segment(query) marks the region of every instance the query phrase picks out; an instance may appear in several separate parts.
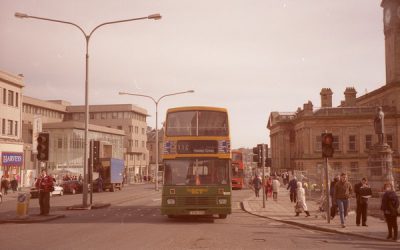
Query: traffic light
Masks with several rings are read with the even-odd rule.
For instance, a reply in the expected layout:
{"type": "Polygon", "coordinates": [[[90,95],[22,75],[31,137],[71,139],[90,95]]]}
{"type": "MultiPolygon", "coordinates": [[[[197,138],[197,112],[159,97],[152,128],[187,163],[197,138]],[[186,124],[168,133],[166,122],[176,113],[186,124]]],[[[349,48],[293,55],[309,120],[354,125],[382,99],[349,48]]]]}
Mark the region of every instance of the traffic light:
{"type": "Polygon", "coordinates": [[[257,162],[257,166],[260,167],[261,167],[262,163],[263,155],[263,145],[261,144],[257,144],[257,147],[253,147],[253,162],[257,162]]]}
{"type": "Polygon", "coordinates": [[[333,157],[334,150],[333,143],[333,137],[332,133],[323,133],[321,134],[322,150],[322,157],[326,158],[331,157],[333,157]]]}
{"type": "Polygon", "coordinates": [[[49,159],[49,133],[46,133],[40,132],[37,139],[37,159],[40,161],[48,161],[49,159]]]}
{"type": "Polygon", "coordinates": [[[92,158],[94,166],[95,165],[98,163],[99,163],[100,157],[100,141],[90,141],[90,158],[92,158]]]}

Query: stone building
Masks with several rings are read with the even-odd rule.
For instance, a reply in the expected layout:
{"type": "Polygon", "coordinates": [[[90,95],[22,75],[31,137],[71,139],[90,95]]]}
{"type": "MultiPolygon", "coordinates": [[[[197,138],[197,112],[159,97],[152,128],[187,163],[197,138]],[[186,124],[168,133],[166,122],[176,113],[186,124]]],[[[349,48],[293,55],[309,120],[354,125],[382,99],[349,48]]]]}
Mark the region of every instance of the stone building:
{"type": "Polygon", "coordinates": [[[321,133],[326,131],[333,133],[335,151],[334,156],[330,161],[331,173],[347,172],[354,181],[358,180],[362,176],[370,176],[375,174],[374,169],[368,166],[368,153],[370,149],[378,140],[373,128],[373,120],[378,106],[382,106],[385,114],[385,139],[393,151],[393,162],[395,178],[399,181],[400,163],[399,153],[400,145],[400,38],[400,1],[384,0],[381,5],[384,10],[384,24],[386,67],[386,84],[368,93],[358,97],[356,89],[352,87],[346,88],[344,92],[344,101],[337,107],[332,107],[332,89],[324,88],[320,91],[321,101],[320,108],[315,108],[313,104],[309,101],[295,112],[271,112],[269,118],[267,127],[270,131],[270,135],[273,171],[292,170],[302,171],[312,179],[316,181],[320,180],[323,172],[322,167],[323,162],[321,148],[321,133]]]}
{"type": "Polygon", "coordinates": [[[22,111],[22,91],[24,86],[23,77],[0,71],[0,154],[1,158],[0,163],[0,176],[4,175],[11,180],[14,177],[19,180],[22,174],[22,170],[24,169],[24,162],[23,145],[21,129],[22,111]]]}
{"type": "MultiPolygon", "coordinates": [[[[147,116],[147,112],[145,109],[129,104],[110,104],[108,105],[90,105],[89,110],[89,123],[110,128],[112,128],[124,131],[125,135],[124,143],[123,147],[125,148],[124,157],[127,178],[129,183],[136,182],[142,180],[142,176],[147,175],[148,159],[148,151],[146,147],[147,137],[146,133],[147,125],[146,120],[147,116]]],[[[68,121],[77,121],[84,122],[85,118],[85,106],[67,106],[67,113],[65,120],[68,121]]]]}

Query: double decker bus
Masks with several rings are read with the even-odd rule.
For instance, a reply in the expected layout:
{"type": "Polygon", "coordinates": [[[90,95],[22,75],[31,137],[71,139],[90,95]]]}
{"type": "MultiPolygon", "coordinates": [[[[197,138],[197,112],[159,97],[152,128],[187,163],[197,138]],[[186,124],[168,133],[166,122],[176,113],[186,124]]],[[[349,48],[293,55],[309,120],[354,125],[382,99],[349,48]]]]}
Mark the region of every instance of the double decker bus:
{"type": "Polygon", "coordinates": [[[232,159],[231,163],[232,169],[232,189],[243,189],[244,187],[244,172],[243,155],[241,151],[237,150],[232,150],[232,159]]]}
{"type": "Polygon", "coordinates": [[[166,215],[170,218],[182,215],[207,216],[215,216],[224,219],[231,213],[231,189],[230,166],[230,137],[227,110],[223,108],[209,107],[181,107],[168,109],[165,125],[163,158],[164,174],[164,182],[162,194],[161,214],[166,215]]]}

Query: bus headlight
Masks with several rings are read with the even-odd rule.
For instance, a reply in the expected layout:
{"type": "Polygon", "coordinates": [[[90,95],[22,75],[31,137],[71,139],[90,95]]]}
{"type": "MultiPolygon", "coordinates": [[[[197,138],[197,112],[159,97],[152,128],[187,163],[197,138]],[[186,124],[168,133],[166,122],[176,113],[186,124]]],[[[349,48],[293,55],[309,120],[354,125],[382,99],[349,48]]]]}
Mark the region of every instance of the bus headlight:
{"type": "Polygon", "coordinates": [[[175,205],[175,199],[171,198],[170,198],[168,199],[167,200],[167,204],[170,205],[175,205]]]}
{"type": "Polygon", "coordinates": [[[221,205],[226,205],[227,203],[227,199],[223,198],[219,198],[218,200],[218,204],[221,205]]]}

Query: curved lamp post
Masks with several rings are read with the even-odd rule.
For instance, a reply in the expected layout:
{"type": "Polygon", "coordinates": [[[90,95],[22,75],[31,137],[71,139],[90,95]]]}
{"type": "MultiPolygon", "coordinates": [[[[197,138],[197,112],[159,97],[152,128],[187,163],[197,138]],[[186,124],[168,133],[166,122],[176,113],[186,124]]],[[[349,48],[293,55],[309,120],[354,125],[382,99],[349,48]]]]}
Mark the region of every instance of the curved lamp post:
{"type": "Polygon", "coordinates": [[[166,94],[157,99],[157,100],[151,96],[140,94],[123,92],[119,92],[119,95],[128,95],[144,97],[149,98],[155,103],[156,109],[156,148],[156,160],[155,179],[155,190],[157,191],[159,190],[158,183],[158,175],[159,159],[159,155],[158,150],[159,152],[159,148],[158,128],[158,104],[161,100],[162,99],[166,97],[176,95],[188,93],[194,93],[194,90],[187,90],[189,91],[178,92],[174,93],[166,94]]]}
{"type": "Polygon", "coordinates": [[[98,25],[94,28],[87,34],[80,26],[76,24],[71,22],[34,16],[23,13],[16,12],[14,17],[21,18],[29,18],[36,19],[53,22],[61,23],[71,25],[77,28],[81,31],[85,38],[86,46],[86,56],[85,79],[85,143],[83,163],[84,167],[84,174],[83,197],[83,207],[87,207],[88,185],[87,171],[88,163],[88,136],[89,114],[89,80],[88,76],[89,66],[89,42],[92,35],[97,29],[103,26],[113,24],[133,21],[145,19],[150,19],[157,20],[161,19],[161,14],[154,14],[144,17],[128,19],[114,21],[102,23],[98,25]]]}

